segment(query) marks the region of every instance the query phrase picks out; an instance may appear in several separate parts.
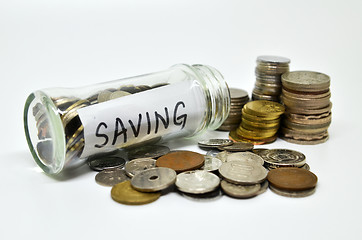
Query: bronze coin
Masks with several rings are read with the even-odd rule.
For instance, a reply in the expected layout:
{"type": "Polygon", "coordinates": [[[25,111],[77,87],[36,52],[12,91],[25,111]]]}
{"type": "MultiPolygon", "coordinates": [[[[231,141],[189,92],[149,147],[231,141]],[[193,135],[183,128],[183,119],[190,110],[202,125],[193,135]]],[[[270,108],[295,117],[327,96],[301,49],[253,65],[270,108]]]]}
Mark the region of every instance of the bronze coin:
{"type": "Polygon", "coordinates": [[[170,168],[174,170],[178,173],[186,171],[194,170],[200,168],[204,163],[204,155],[195,152],[189,151],[174,151],[176,152],[171,152],[157,159],[156,164],[157,167],[165,167],[170,168]]]}
{"type": "Polygon", "coordinates": [[[318,179],[316,175],[306,169],[300,168],[286,167],[282,167],[284,168],[279,168],[270,170],[267,178],[270,184],[275,187],[282,190],[295,191],[305,190],[310,189],[315,187],[318,179]]]}

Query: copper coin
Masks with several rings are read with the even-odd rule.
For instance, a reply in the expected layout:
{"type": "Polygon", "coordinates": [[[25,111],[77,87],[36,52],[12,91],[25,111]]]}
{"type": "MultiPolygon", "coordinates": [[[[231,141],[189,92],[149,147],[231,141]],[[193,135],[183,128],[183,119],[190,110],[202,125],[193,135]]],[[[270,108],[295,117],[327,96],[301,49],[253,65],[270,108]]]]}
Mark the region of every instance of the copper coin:
{"type": "Polygon", "coordinates": [[[156,164],[157,167],[165,167],[170,168],[174,170],[178,173],[192,170],[197,169],[204,165],[204,155],[195,152],[189,151],[174,151],[176,152],[171,152],[157,159],[156,164]]]}
{"type": "Polygon", "coordinates": [[[267,178],[270,184],[275,187],[282,190],[293,191],[297,191],[310,189],[315,187],[318,179],[316,175],[306,169],[300,168],[286,167],[281,168],[273,169],[268,173],[267,178]]]}

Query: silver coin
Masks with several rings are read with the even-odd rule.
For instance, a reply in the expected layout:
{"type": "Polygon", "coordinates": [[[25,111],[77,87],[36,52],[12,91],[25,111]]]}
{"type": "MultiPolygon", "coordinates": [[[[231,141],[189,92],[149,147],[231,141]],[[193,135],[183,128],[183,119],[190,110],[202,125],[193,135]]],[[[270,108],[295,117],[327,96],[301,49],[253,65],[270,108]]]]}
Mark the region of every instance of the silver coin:
{"type": "Polygon", "coordinates": [[[221,151],[223,152],[219,152],[215,157],[219,159],[223,162],[227,162],[227,156],[231,154],[232,153],[230,153],[226,151],[221,151]]]}
{"type": "Polygon", "coordinates": [[[261,152],[260,155],[269,166],[282,167],[300,167],[304,165],[306,163],[306,159],[304,154],[294,150],[284,149],[270,149],[261,152]]]}
{"type": "Polygon", "coordinates": [[[221,146],[217,148],[222,151],[227,150],[225,151],[239,152],[251,150],[255,147],[254,146],[252,143],[240,142],[235,142],[231,145],[227,146],[221,146]]]}
{"type": "Polygon", "coordinates": [[[242,89],[233,88],[229,88],[230,94],[231,99],[245,99],[249,97],[248,94],[248,92],[242,89]]]}
{"type": "Polygon", "coordinates": [[[266,192],[269,186],[269,183],[266,179],[265,181],[261,183],[261,187],[258,193],[258,195],[262,194],[262,193],[266,192]]]}
{"type": "Polygon", "coordinates": [[[221,167],[219,168],[219,172],[223,178],[232,183],[248,185],[260,183],[266,179],[268,172],[263,166],[256,162],[233,161],[229,162],[223,163],[221,167]]]}
{"type": "Polygon", "coordinates": [[[255,162],[263,166],[264,162],[263,158],[258,155],[254,153],[248,152],[239,152],[237,153],[233,153],[229,154],[226,158],[226,162],[236,161],[249,162],[255,162]]]}
{"type": "Polygon", "coordinates": [[[255,148],[251,151],[254,153],[258,155],[261,155],[259,154],[265,150],[269,150],[265,148],[255,148]]]}
{"type": "Polygon", "coordinates": [[[200,147],[207,148],[215,148],[223,146],[228,146],[233,144],[233,141],[232,141],[228,139],[208,139],[206,140],[202,140],[198,142],[198,144],[200,147]]]}
{"type": "Polygon", "coordinates": [[[231,183],[225,180],[222,180],[220,185],[223,191],[228,195],[235,198],[250,198],[255,196],[259,193],[261,186],[260,184],[247,185],[243,185],[231,183]]]}
{"type": "Polygon", "coordinates": [[[278,56],[266,55],[261,55],[263,56],[258,56],[257,58],[257,62],[272,63],[282,63],[286,64],[290,63],[290,59],[289,59],[285,57],[278,56]]]}
{"type": "Polygon", "coordinates": [[[151,158],[139,158],[131,161],[127,162],[125,166],[125,170],[127,175],[132,178],[134,176],[138,173],[148,169],[155,168],[156,166],[156,160],[151,158]]]}
{"type": "Polygon", "coordinates": [[[88,164],[91,169],[95,171],[101,171],[106,169],[119,168],[123,168],[125,164],[126,161],[122,158],[115,156],[98,156],[100,157],[93,158],[88,161],[88,164]]]}
{"type": "Polygon", "coordinates": [[[100,92],[98,95],[97,99],[98,103],[104,102],[110,100],[110,96],[112,93],[112,92],[108,90],[103,90],[105,91],[100,92]]]}
{"type": "Polygon", "coordinates": [[[211,192],[206,193],[202,194],[194,194],[182,192],[180,192],[181,195],[187,199],[194,201],[201,202],[207,202],[214,201],[221,198],[223,196],[222,192],[218,187],[217,189],[211,192]]]}
{"type": "Polygon", "coordinates": [[[156,167],[158,168],[154,168],[145,170],[138,173],[132,178],[131,183],[132,187],[139,191],[144,192],[154,192],[163,190],[169,187],[176,182],[176,173],[173,169],[161,167],[156,167]]]}
{"type": "Polygon", "coordinates": [[[269,188],[275,193],[282,196],[296,198],[302,197],[306,197],[312,195],[314,193],[315,193],[316,188],[315,187],[310,189],[298,191],[288,191],[282,190],[272,186],[273,185],[269,185],[269,188]]]}
{"type": "Polygon", "coordinates": [[[206,154],[206,156],[213,157],[217,157],[215,156],[221,152],[217,150],[212,149],[214,150],[209,150],[206,154]]]}
{"type": "Polygon", "coordinates": [[[113,186],[124,181],[130,180],[130,179],[126,174],[125,170],[116,168],[117,169],[107,169],[100,172],[95,176],[95,181],[99,184],[105,186],[113,186]]]}
{"type": "Polygon", "coordinates": [[[131,93],[124,91],[116,91],[112,93],[111,94],[109,97],[110,100],[115,99],[129,95],[131,95],[131,93]]]}
{"type": "Polygon", "coordinates": [[[208,171],[215,171],[219,169],[222,164],[222,161],[219,159],[215,157],[205,156],[204,166],[203,166],[199,169],[203,170],[208,171]]]}
{"type": "Polygon", "coordinates": [[[187,193],[196,194],[201,194],[209,192],[211,192],[216,189],[219,185],[220,181],[219,177],[212,173],[206,171],[200,170],[197,170],[193,171],[189,171],[181,173],[177,175],[176,185],[179,191],[187,193]]]}
{"type": "Polygon", "coordinates": [[[167,146],[157,145],[144,145],[146,146],[141,146],[136,148],[130,149],[126,152],[128,152],[128,159],[133,160],[131,159],[144,158],[153,158],[157,159],[157,158],[166,154],[170,152],[170,150],[167,146]]]}
{"type": "Polygon", "coordinates": [[[309,171],[310,169],[310,167],[307,163],[302,166],[299,168],[303,168],[309,171]]]}

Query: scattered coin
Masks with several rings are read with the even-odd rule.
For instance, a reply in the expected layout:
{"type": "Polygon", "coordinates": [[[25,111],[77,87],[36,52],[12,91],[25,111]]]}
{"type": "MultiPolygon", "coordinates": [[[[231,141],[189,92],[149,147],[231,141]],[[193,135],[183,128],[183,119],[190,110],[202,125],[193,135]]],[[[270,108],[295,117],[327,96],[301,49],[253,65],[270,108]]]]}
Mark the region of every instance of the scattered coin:
{"type": "Polygon", "coordinates": [[[310,189],[315,187],[317,183],[317,176],[311,172],[305,169],[301,168],[295,168],[285,167],[283,168],[277,168],[269,171],[268,176],[268,180],[271,185],[281,190],[292,191],[298,191],[310,189]]]}
{"type": "Polygon", "coordinates": [[[219,172],[223,178],[228,181],[234,183],[239,184],[250,185],[260,183],[266,179],[268,172],[263,166],[256,162],[229,161],[229,162],[223,163],[221,167],[219,168],[219,172]]]}
{"type": "Polygon", "coordinates": [[[182,192],[194,194],[201,194],[214,191],[219,185],[220,181],[219,177],[214,174],[213,173],[201,170],[197,170],[193,171],[189,171],[181,173],[177,175],[176,185],[178,189],[182,192]]]}
{"type": "Polygon", "coordinates": [[[159,167],[157,168],[148,169],[138,173],[132,178],[131,183],[132,187],[139,191],[144,192],[155,192],[163,190],[169,187],[176,182],[176,173],[173,169],[167,168],[159,167]]]}
{"type": "Polygon", "coordinates": [[[226,162],[236,161],[247,162],[251,162],[260,164],[262,166],[264,165],[264,161],[262,157],[258,155],[251,152],[239,152],[237,153],[233,153],[229,154],[226,158],[226,162]]]}
{"type": "Polygon", "coordinates": [[[260,155],[264,160],[267,165],[274,167],[299,167],[303,166],[306,162],[306,160],[305,155],[299,152],[294,150],[284,149],[270,149],[261,152],[260,155]]]}
{"type": "Polygon", "coordinates": [[[157,159],[156,166],[159,167],[166,167],[170,168],[174,170],[178,173],[185,171],[187,171],[197,169],[204,165],[204,155],[195,152],[189,151],[174,151],[176,152],[171,152],[157,159]]]}
{"type": "Polygon", "coordinates": [[[302,197],[306,197],[311,195],[315,192],[316,188],[311,188],[306,190],[292,191],[288,191],[279,189],[271,185],[268,187],[275,193],[282,196],[289,197],[297,198],[302,197]]]}
{"type": "Polygon", "coordinates": [[[137,158],[139,159],[134,159],[126,163],[125,168],[126,174],[130,177],[132,178],[134,176],[138,173],[148,169],[155,168],[156,166],[156,160],[151,158],[137,158]]]}
{"type": "Polygon", "coordinates": [[[216,157],[216,155],[220,153],[220,151],[212,149],[213,150],[209,150],[206,154],[207,155],[205,156],[216,157]]]}
{"type": "Polygon", "coordinates": [[[140,205],[150,203],[156,200],[160,197],[161,193],[160,192],[148,193],[140,192],[134,189],[131,185],[130,181],[124,181],[113,186],[111,192],[111,196],[114,201],[124,204],[131,205],[140,205]]]}
{"type": "Polygon", "coordinates": [[[214,201],[221,198],[223,195],[220,189],[218,187],[216,190],[202,194],[194,194],[182,192],[180,192],[181,196],[185,197],[187,199],[198,202],[207,202],[214,201]]]}
{"type": "Polygon", "coordinates": [[[216,148],[226,146],[232,145],[233,143],[234,142],[228,139],[209,139],[207,140],[202,140],[198,142],[198,145],[202,148],[216,148]]]}
{"type": "Polygon", "coordinates": [[[88,163],[89,166],[92,170],[97,171],[101,171],[105,169],[120,168],[122,168],[125,164],[125,160],[122,158],[114,156],[102,156],[100,157],[94,158],[89,160],[88,163]]]}
{"type": "Polygon", "coordinates": [[[220,167],[222,165],[222,161],[219,159],[215,157],[205,156],[204,166],[203,166],[199,169],[203,170],[208,171],[217,171],[220,167]]]}
{"type": "Polygon", "coordinates": [[[248,198],[256,196],[259,192],[261,188],[261,186],[260,184],[248,185],[243,185],[231,183],[227,181],[223,180],[221,182],[221,187],[224,192],[228,195],[232,197],[239,198],[248,198]]]}
{"type": "MultiPolygon", "coordinates": [[[[255,146],[251,143],[243,142],[235,142],[231,144],[233,145],[223,146],[218,147],[219,150],[224,151],[224,150],[234,152],[239,152],[252,150],[254,147],[255,146]]],[[[232,142],[231,139],[230,141],[232,142]]]]}
{"type": "Polygon", "coordinates": [[[152,158],[156,159],[168,153],[170,150],[167,146],[157,145],[144,145],[146,146],[142,146],[135,148],[129,149],[128,152],[128,157],[130,160],[140,158],[152,158]]]}
{"type": "Polygon", "coordinates": [[[114,169],[107,169],[100,172],[95,176],[95,181],[99,184],[105,186],[113,186],[124,181],[130,180],[130,179],[126,174],[125,170],[116,168],[114,169]]]}

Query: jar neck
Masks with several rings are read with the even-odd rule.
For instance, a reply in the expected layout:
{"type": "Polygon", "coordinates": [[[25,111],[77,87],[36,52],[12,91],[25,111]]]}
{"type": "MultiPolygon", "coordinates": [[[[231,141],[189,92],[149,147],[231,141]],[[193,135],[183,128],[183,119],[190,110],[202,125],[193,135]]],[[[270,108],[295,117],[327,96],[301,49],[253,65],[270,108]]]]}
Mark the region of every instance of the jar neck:
{"type": "Polygon", "coordinates": [[[220,127],[223,122],[225,121],[228,116],[230,108],[230,95],[228,86],[222,75],[218,70],[213,67],[206,65],[197,64],[192,66],[188,65],[180,65],[184,68],[188,68],[196,76],[200,83],[203,87],[205,94],[208,111],[206,111],[205,123],[204,129],[209,129],[214,130],[220,127]]]}

